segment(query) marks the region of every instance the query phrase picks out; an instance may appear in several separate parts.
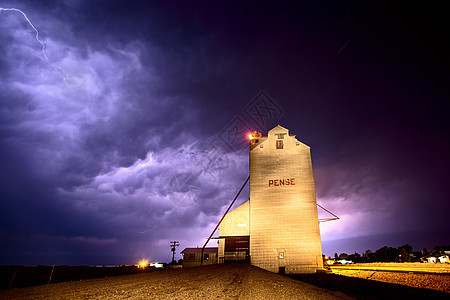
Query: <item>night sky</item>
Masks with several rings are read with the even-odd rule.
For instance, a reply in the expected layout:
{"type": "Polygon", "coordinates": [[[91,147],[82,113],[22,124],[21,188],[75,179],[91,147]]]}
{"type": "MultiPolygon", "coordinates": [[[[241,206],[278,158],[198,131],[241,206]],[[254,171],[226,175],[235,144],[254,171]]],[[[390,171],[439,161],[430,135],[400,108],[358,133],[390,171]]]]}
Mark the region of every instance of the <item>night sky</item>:
{"type": "MultiPolygon", "coordinates": [[[[133,264],[143,257],[153,261],[171,261],[169,241],[180,241],[180,248],[202,246],[248,175],[248,145],[240,139],[250,130],[266,132],[279,123],[311,148],[318,203],[342,219],[320,224],[324,254],[374,250],[386,245],[396,247],[408,243],[416,250],[450,243],[449,213],[450,209],[448,171],[450,166],[449,119],[449,19],[440,3],[411,1],[383,4],[373,1],[307,1],[300,3],[225,1],[106,1],[62,0],[58,1],[0,1],[1,8],[17,8],[24,12],[39,32],[37,41],[33,29],[20,12],[0,10],[0,264],[50,265],[133,264]]],[[[236,202],[235,207],[248,199],[248,186],[236,202]]]]}

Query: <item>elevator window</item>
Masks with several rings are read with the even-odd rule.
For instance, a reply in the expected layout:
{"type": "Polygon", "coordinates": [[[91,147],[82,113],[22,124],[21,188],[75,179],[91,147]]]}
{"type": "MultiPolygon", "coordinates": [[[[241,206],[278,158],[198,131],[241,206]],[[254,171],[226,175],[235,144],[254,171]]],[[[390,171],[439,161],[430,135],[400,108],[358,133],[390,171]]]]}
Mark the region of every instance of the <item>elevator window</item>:
{"type": "Polygon", "coordinates": [[[277,140],[276,143],[276,149],[283,149],[283,141],[281,140],[277,140]]]}

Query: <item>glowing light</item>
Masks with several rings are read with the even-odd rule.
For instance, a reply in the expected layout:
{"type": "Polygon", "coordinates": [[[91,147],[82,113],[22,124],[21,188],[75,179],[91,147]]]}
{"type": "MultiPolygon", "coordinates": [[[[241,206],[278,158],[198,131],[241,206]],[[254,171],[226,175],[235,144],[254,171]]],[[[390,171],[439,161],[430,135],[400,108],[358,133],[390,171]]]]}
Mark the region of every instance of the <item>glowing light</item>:
{"type": "Polygon", "coordinates": [[[262,135],[260,135],[262,134],[256,131],[255,131],[249,134],[248,135],[249,140],[255,139],[257,138],[261,138],[262,135]]]}
{"type": "Polygon", "coordinates": [[[150,263],[149,266],[151,266],[152,268],[152,266],[156,268],[163,268],[163,264],[161,263],[156,263],[158,262],[154,263],[150,263]]]}
{"type": "Polygon", "coordinates": [[[28,23],[35,32],[35,38],[37,42],[41,45],[41,50],[44,57],[46,61],[62,78],[65,84],[67,85],[66,80],[66,78],[62,72],[55,66],[50,62],[47,56],[45,51],[46,47],[44,43],[40,40],[39,36],[39,32],[29,19],[27,15],[22,11],[20,9],[14,8],[4,8],[0,7],[0,12],[3,11],[13,11],[18,12],[23,15],[23,16],[28,23]]]}
{"type": "Polygon", "coordinates": [[[142,259],[143,260],[139,261],[138,266],[140,268],[146,268],[148,265],[148,260],[142,259]]]}

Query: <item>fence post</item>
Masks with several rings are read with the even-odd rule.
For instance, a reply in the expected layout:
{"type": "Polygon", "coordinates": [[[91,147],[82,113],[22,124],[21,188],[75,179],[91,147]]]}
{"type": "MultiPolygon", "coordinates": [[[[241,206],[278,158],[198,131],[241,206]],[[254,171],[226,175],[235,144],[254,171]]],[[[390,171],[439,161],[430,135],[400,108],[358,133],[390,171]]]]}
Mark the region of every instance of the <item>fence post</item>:
{"type": "Polygon", "coordinates": [[[51,281],[54,270],[55,265],[53,265],[52,268],[48,283],[47,285],[49,285],[51,281]]]}
{"type": "Polygon", "coordinates": [[[16,275],[17,271],[17,269],[16,269],[14,274],[13,275],[13,276],[8,287],[8,289],[10,289],[12,285],[16,275]]]}

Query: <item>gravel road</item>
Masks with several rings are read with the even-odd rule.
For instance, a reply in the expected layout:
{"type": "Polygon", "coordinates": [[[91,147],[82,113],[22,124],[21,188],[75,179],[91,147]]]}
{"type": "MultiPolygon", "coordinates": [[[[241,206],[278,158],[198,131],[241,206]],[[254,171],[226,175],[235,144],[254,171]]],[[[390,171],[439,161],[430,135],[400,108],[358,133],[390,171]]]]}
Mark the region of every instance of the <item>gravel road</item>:
{"type": "Polygon", "coordinates": [[[226,264],[182,269],[164,270],[148,273],[63,283],[4,291],[0,291],[0,299],[138,299],[350,299],[342,293],[326,290],[245,264],[226,264]]]}

